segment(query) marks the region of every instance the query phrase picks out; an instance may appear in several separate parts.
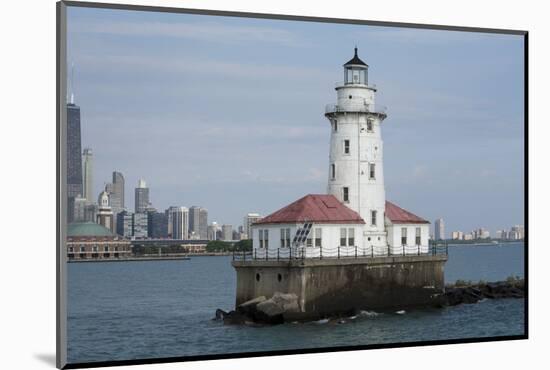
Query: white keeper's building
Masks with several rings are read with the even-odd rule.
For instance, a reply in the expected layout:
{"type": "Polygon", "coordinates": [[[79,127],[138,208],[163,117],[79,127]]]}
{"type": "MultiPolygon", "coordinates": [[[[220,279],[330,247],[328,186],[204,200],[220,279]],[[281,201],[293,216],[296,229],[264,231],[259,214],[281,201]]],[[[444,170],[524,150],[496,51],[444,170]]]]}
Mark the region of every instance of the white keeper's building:
{"type": "Polygon", "coordinates": [[[326,106],[325,116],[329,119],[331,131],[329,163],[328,194],[310,194],[263,218],[252,225],[253,253],[258,258],[283,258],[293,255],[314,258],[325,256],[351,256],[414,255],[428,253],[429,222],[387,201],[385,197],[383,162],[383,144],[381,132],[382,123],[386,116],[385,108],[375,105],[376,88],[368,84],[368,65],[359,58],[355,47],[355,56],[344,65],[344,82],[336,87],[337,102],[326,106]]]}

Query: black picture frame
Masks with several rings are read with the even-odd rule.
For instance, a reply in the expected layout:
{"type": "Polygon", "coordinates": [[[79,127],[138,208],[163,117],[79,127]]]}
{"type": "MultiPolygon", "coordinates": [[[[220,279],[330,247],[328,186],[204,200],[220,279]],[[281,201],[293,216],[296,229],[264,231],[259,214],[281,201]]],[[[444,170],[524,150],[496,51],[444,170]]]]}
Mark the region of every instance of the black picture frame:
{"type": "Polygon", "coordinates": [[[86,368],[195,361],[257,357],[349,351],[373,349],[410,347],[520,340],[529,339],[529,225],[528,193],[529,183],[529,148],[528,144],[529,130],[529,57],[529,31],[523,30],[465,27],[433,24],[423,24],[352,19],[257,13],[137,5],[71,1],[59,1],[57,5],[57,60],[56,67],[57,83],[56,87],[57,139],[56,171],[57,181],[56,191],[57,207],[56,222],[57,236],[56,263],[56,356],[58,368],[67,369],[86,368]],[[67,83],[65,79],[67,69],[66,52],[67,21],[66,16],[67,7],[80,7],[104,9],[175,13],[263,19],[361,25],[469,32],[514,35],[522,36],[524,40],[524,130],[524,182],[525,186],[524,199],[525,228],[524,251],[524,275],[525,285],[524,334],[520,335],[409,342],[390,344],[357,345],[344,347],[329,347],[310,349],[282,350],[190,356],[74,363],[67,363],[67,349],[66,270],[66,255],[64,245],[67,233],[66,226],[66,170],[66,119],[65,98],[67,91],[67,83]]]}

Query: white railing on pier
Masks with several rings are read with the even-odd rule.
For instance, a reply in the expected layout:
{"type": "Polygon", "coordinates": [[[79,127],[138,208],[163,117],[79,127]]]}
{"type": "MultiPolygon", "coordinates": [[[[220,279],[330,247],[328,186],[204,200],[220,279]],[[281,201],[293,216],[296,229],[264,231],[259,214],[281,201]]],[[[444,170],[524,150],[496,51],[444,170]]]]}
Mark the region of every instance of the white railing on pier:
{"type": "Polygon", "coordinates": [[[325,247],[306,247],[304,246],[266,249],[267,248],[257,248],[250,252],[234,252],[234,259],[247,260],[278,260],[301,259],[345,258],[369,258],[391,256],[407,256],[448,254],[447,246],[426,246],[368,246],[364,247],[354,246],[342,246],[329,248],[325,247]]]}

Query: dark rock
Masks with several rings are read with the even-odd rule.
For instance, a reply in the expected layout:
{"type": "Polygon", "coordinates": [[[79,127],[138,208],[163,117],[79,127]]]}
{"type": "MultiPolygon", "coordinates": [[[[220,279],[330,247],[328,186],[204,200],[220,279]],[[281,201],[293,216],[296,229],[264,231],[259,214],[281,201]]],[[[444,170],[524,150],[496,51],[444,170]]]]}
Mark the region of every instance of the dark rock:
{"type": "Polygon", "coordinates": [[[249,321],[250,321],[248,317],[236,311],[231,311],[223,317],[223,321],[225,325],[240,325],[245,324],[249,321]]]}
{"type": "Polygon", "coordinates": [[[482,299],[481,293],[479,289],[477,289],[470,287],[468,287],[463,290],[463,303],[476,303],[482,299]]]}
{"type": "Polygon", "coordinates": [[[257,305],[257,311],[255,317],[256,321],[273,325],[280,324],[284,323],[284,319],[283,312],[284,314],[284,309],[271,300],[267,300],[257,305]]]}
{"type": "Polygon", "coordinates": [[[236,310],[240,313],[244,315],[246,315],[253,318],[256,314],[257,310],[257,305],[267,300],[265,296],[261,296],[259,297],[258,297],[243,303],[238,306],[236,310]]]}
{"type": "Polygon", "coordinates": [[[217,309],[215,313],[215,318],[212,320],[218,320],[216,321],[223,320],[228,314],[228,313],[220,309],[217,309]]]}
{"type": "Polygon", "coordinates": [[[443,306],[452,306],[464,303],[469,304],[478,302],[485,298],[493,299],[504,298],[524,298],[524,283],[522,279],[510,282],[493,282],[484,284],[480,284],[472,286],[448,287],[446,288],[441,300],[443,306]]]}
{"type": "Polygon", "coordinates": [[[220,309],[216,310],[215,320],[223,320],[224,324],[243,324],[255,326],[265,324],[275,325],[284,323],[286,321],[292,321],[300,318],[303,314],[298,303],[298,298],[296,294],[286,294],[277,292],[269,300],[264,296],[258,297],[243,303],[238,306],[235,311],[226,312],[220,309]]]}

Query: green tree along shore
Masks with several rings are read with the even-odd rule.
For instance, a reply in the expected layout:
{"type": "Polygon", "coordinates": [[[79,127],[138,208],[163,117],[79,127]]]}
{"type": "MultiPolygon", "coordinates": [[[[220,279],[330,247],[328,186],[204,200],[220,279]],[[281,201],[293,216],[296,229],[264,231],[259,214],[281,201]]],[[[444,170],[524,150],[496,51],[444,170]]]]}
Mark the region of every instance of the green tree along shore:
{"type": "Polygon", "coordinates": [[[231,252],[235,251],[239,252],[246,251],[252,251],[252,240],[242,240],[235,243],[228,242],[222,241],[209,241],[206,247],[206,252],[231,252]]]}
{"type": "MultiPolygon", "coordinates": [[[[235,252],[250,251],[252,250],[252,240],[242,240],[237,242],[211,241],[207,243],[206,250],[207,253],[229,253],[235,251],[235,252]]],[[[137,245],[133,247],[133,255],[154,255],[159,254],[159,246],[145,246],[137,245]]],[[[162,254],[183,254],[188,253],[188,249],[184,246],[173,245],[169,246],[164,246],[160,248],[162,254]]]]}

